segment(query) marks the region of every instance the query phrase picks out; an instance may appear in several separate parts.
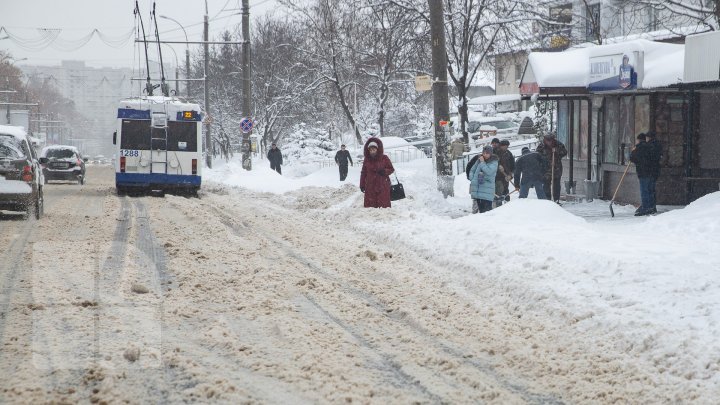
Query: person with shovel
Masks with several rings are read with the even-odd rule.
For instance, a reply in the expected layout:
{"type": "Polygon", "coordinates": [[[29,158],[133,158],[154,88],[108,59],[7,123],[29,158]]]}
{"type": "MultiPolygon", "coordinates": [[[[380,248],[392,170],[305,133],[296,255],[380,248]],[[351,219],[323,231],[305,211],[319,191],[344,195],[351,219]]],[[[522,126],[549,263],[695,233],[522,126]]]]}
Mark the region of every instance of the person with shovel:
{"type": "Polygon", "coordinates": [[[564,144],[556,139],[554,135],[547,135],[543,137],[543,142],[536,148],[536,152],[541,155],[548,164],[544,176],[544,192],[547,198],[554,202],[559,202],[563,169],[562,158],[567,156],[568,152],[564,144]]]}
{"type": "Polygon", "coordinates": [[[630,155],[630,161],[635,164],[640,187],[641,203],[640,207],[635,211],[635,216],[640,216],[649,215],[657,212],[655,208],[654,201],[655,183],[659,169],[659,158],[656,158],[656,150],[654,146],[646,142],[646,134],[642,133],[637,136],[637,142],[630,155]]]}

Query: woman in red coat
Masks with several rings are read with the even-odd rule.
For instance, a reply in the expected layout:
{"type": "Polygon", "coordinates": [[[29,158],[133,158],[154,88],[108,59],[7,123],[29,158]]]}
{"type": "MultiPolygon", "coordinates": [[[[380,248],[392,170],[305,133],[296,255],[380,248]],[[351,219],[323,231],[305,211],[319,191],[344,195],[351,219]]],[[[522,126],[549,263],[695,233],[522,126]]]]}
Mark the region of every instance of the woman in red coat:
{"type": "Polygon", "coordinates": [[[389,158],[383,154],[383,144],[380,139],[373,137],[368,139],[364,147],[364,158],[360,181],[360,190],[365,193],[364,200],[364,207],[383,208],[387,208],[391,207],[390,192],[390,180],[389,175],[393,173],[394,169],[389,158]]]}

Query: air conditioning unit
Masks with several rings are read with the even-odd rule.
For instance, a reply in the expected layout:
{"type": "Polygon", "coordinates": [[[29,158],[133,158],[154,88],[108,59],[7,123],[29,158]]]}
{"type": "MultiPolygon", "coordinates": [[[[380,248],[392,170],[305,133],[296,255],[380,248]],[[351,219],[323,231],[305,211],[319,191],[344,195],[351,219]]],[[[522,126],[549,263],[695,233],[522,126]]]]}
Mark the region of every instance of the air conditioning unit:
{"type": "Polygon", "coordinates": [[[152,112],[151,121],[152,128],[153,127],[158,128],[165,128],[167,127],[168,117],[167,119],[167,114],[163,112],[152,112]]]}

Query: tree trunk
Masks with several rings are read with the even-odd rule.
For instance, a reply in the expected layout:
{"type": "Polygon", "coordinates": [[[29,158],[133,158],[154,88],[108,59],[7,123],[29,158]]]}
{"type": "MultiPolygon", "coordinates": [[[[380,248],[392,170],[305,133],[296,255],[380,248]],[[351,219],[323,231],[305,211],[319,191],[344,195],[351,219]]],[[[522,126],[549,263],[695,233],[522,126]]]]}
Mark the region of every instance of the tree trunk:
{"type": "Polygon", "coordinates": [[[448,70],[445,36],[444,17],[442,0],[428,0],[430,16],[432,54],[433,92],[433,100],[434,116],[433,121],[435,136],[435,154],[438,186],[438,190],[442,192],[444,197],[454,196],[454,178],[448,152],[447,127],[440,126],[440,121],[449,121],[448,70]]]}

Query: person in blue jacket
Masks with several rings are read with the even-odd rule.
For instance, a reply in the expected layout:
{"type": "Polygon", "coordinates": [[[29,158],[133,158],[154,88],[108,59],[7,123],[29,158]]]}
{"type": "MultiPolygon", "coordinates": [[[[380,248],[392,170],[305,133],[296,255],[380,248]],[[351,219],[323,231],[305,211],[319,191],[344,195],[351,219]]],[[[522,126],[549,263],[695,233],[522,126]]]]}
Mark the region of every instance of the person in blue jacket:
{"type": "Polygon", "coordinates": [[[471,182],[470,189],[470,193],[472,198],[477,201],[480,213],[490,211],[495,197],[495,179],[498,168],[498,157],[493,152],[492,146],[485,146],[472,168],[470,172],[470,178],[471,182]]]}

